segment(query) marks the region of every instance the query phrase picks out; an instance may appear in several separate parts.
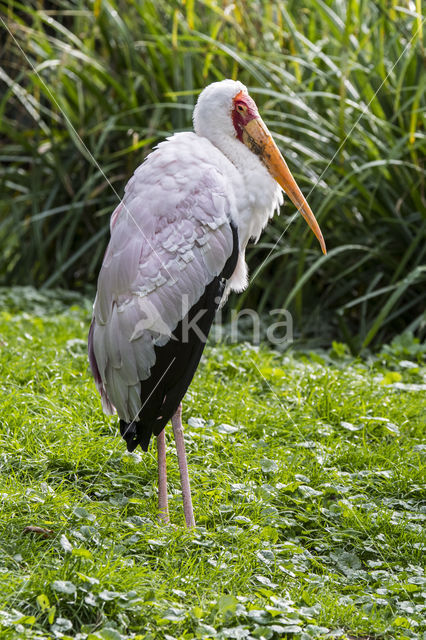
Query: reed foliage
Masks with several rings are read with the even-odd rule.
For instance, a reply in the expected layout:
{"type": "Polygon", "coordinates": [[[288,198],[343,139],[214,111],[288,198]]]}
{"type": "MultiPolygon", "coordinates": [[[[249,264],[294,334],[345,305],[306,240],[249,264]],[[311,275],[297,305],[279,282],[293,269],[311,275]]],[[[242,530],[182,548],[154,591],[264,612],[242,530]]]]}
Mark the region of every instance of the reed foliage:
{"type": "Polygon", "coordinates": [[[265,310],[284,306],[294,313],[296,333],[324,343],[337,334],[356,352],[408,329],[421,334],[425,326],[426,246],[424,100],[426,81],[420,1],[315,0],[275,2],[200,0],[162,1],[77,0],[1,1],[0,188],[0,284],[29,284],[82,289],[94,284],[108,237],[108,220],[133,170],[158,141],[173,131],[190,128],[192,106],[201,87],[223,77],[239,78],[249,87],[321,225],[330,253],[322,257],[315,240],[289,203],[248,254],[253,283],[236,304],[265,310]]]}

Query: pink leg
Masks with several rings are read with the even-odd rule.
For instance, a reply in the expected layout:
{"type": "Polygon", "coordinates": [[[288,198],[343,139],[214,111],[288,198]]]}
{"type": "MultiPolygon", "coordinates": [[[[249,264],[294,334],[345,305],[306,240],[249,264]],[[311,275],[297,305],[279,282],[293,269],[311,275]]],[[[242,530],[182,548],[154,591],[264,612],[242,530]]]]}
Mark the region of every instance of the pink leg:
{"type": "Polygon", "coordinates": [[[172,418],[172,424],[176,445],[179,467],[182,490],[182,494],[185,518],[186,524],[188,528],[195,526],[192,502],[186,457],[182,422],[181,418],[182,414],[182,405],[180,404],[176,412],[172,418]]]}
{"type": "Polygon", "coordinates": [[[165,430],[163,429],[161,433],[157,437],[158,474],[158,492],[159,520],[165,524],[169,523],[168,499],[167,488],[166,452],[165,430]]]}

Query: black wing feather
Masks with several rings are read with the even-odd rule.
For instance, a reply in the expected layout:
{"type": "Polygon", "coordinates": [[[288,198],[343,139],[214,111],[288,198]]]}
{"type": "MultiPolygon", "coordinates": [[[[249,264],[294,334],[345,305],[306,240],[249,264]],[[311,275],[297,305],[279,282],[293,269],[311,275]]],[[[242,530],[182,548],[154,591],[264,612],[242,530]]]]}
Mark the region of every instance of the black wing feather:
{"type": "Polygon", "coordinates": [[[140,444],[143,450],[147,451],[152,434],[158,435],[176,411],[190,384],[200,361],[215,314],[223,294],[226,281],[233,273],[238,259],[238,235],[236,227],[231,223],[233,238],[233,250],[220,275],[214,278],[206,287],[202,295],[173,332],[173,336],[166,345],[155,348],[156,360],[148,379],[141,382],[141,399],[142,407],[136,420],[130,423],[120,419],[120,433],[126,441],[128,451],[132,451],[140,444]],[[195,319],[194,328],[190,323],[195,319]]]}

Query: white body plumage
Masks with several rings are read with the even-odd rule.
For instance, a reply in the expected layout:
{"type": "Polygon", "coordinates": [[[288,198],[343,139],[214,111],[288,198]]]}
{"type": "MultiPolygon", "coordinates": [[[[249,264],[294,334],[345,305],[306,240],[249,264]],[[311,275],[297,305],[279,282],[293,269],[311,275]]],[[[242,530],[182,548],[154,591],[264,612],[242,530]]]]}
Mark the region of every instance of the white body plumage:
{"type": "MultiPolygon", "coordinates": [[[[201,100],[194,114],[195,133],[178,133],[161,143],[136,170],[126,187],[124,197],[111,217],[111,238],[99,277],[97,295],[94,306],[93,351],[99,373],[95,378],[105,412],[111,413],[116,407],[121,418],[127,421],[133,421],[141,407],[140,382],[148,377],[155,360],[154,348],[167,342],[179,321],[199,298],[207,284],[220,273],[232,250],[232,234],[228,222],[233,221],[238,230],[239,254],[237,265],[227,284],[225,296],[231,290],[241,291],[247,286],[247,271],[244,255],[250,237],[257,239],[269,219],[282,200],[281,189],[258,157],[236,138],[232,126],[223,128],[209,110],[203,112],[201,100]]],[[[233,97],[244,88],[239,82],[225,81],[216,101],[205,103],[228,121],[233,97]]]]}
{"type": "Polygon", "coordinates": [[[231,290],[241,291],[247,284],[245,249],[250,238],[258,239],[262,230],[281,202],[283,188],[312,228],[325,252],[325,244],[316,220],[258,112],[256,105],[241,83],[228,80],[208,86],[201,94],[194,111],[194,133],[178,133],[159,145],[136,171],[126,186],[124,198],[111,216],[111,237],[100,273],[88,343],[90,364],[105,412],[112,413],[116,409],[120,418],[120,430],[130,452],[139,445],[147,451],[152,434],[157,435],[160,519],[168,523],[167,485],[165,464],[166,446],[163,429],[171,418],[179,462],[186,526],[195,525],[192,507],[181,422],[181,402],[197,368],[217,308],[231,290]]]}

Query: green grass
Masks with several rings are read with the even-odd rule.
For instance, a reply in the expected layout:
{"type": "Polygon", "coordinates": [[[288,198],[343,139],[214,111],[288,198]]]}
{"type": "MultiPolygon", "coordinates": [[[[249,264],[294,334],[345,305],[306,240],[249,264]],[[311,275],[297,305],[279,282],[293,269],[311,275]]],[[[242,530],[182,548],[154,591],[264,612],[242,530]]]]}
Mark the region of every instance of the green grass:
{"type": "Polygon", "coordinates": [[[337,342],[329,352],[279,354],[257,346],[211,344],[184,402],[184,419],[197,529],[184,530],[176,457],[168,428],[168,462],[171,527],[157,524],[155,446],[147,453],[127,454],[115,421],[104,416],[88,370],[85,344],[89,318],[88,304],[70,305],[69,294],[59,299],[29,291],[0,291],[0,419],[2,424],[0,450],[2,516],[0,523],[0,638],[158,639],[227,638],[261,639],[364,638],[399,640],[424,637],[425,602],[424,475],[425,445],[421,443],[426,413],[424,347],[406,334],[376,356],[357,361],[347,355],[347,348],[337,342]],[[52,538],[23,533],[29,525],[53,530],[52,538]]]}
{"type": "Polygon", "coordinates": [[[108,237],[108,220],[133,170],[157,142],[174,131],[191,128],[191,111],[199,90],[213,80],[236,76],[247,84],[320,223],[330,254],[324,258],[301,216],[294,219],[294,208],[288,203],[248,255],[251,272],[258,275],[239,303],[262,310],[284,307],[294,313],[303,334],[326,346],[338,334],[356,354],[371,345],[378,346],[408,328],[422,337],[425,331],[424,299],[426,244],[425,172],[425,93],[423,18],[420,0],[305,0],[301,9],[299,0],[263,2],[200,0],[147,1],[53,0],[45,6],[37,0],[0,0],[2,70],[0,74],[0,284],[27,284],[84,289],[95,283],[108,237]]]}

